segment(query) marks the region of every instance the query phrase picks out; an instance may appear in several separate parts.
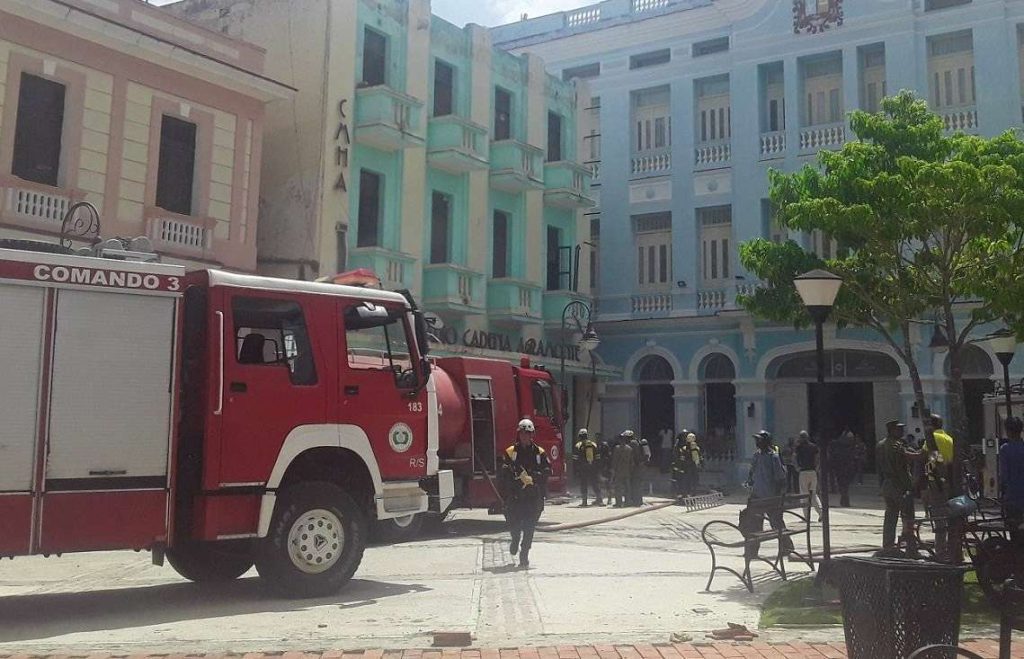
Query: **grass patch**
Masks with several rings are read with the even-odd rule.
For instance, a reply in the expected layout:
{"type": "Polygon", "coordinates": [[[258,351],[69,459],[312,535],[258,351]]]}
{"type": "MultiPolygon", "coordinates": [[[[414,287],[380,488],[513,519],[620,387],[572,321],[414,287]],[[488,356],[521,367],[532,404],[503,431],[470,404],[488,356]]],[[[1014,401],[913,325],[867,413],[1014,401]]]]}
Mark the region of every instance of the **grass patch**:
{"type": "MultiPolygon", "coordinates": [[[[814,583],[814,578],[805,578],[784,583],[767,597],[762,607],[759,626],[765,628],[780,625],[795,625],[822,626],[842,624],[842,617],[838,594],[835,590],[827,586],[819,593],[814,583]]],[[[989,605],[973,571],[965,573],[965,582],[962,603],[961,623],[967,625],[994,625],[999,623],[999,613],[989,605]]]]}
{"type": "Polygon", "coordinates": [[[815,587],[814,578],[810,577],[786,582],[767,597],[763,605],[759,623],[760,628],[766,628],[778,625],[797,625],[822,626],[842,624],[842,617],[837,595],[835,590],[826,586],[820,591],[815,587]]]}

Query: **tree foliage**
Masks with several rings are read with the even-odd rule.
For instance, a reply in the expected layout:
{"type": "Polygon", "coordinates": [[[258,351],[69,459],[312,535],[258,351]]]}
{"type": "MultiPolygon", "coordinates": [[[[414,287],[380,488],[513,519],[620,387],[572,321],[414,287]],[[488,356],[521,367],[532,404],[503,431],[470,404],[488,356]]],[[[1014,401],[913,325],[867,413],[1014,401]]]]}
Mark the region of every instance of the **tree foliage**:
{"type": "Polygon", "coordinates": [[[852,112],[849,122],[856,138],[837,151],[821,151],[816,166],[808,165],[793,174],[770,171],[770,196],[779,224],[792,232],[818,232],[837,241],[837,253],[824,260],[792,240],[776,243],[759,239],[741,245],[741,263],[766,285],[740,302],[756,316],[799,325],[809,320],[791,282],[794,276],[811,269],[824,267],[845,279],[833,312],[837,322],[872,328],[879,332],[908,366],[918,402],[923,408],[922,386],[909,337],[910,322],[938,317],[951,344],[950,413],[952,425],[963,437],[965,424],[958,355],[978,323],[1005,316],[1024,335],[1024,260],[1020,249],[1024,219],[1024,143],[1011,131],[990,139],[958,133],[947,136],[942,120],[910,91],[883,100],[881,113],[852,112]]]}

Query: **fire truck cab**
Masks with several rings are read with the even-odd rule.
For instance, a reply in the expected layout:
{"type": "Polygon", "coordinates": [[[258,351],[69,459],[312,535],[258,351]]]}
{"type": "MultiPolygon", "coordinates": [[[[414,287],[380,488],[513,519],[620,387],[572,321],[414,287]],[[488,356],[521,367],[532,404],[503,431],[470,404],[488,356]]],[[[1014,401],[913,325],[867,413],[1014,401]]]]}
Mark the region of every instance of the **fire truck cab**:
{"type": "Polygon", "coordinates": [[[120,549],[152,550],[157,563],[165,556],[180,574],[197,582],[236,578],[254,565],[277,593],[312,597],[333,592],[350,578],[360,563],[370,522],[447,509],[453,497],[452,472],[438,470],[437,397],[426,353],[425,324],[408,296],[362,288],[233,274],[214,270],[187,273],[179,266],[0,249],[0,363],[5,364],[0,412],[0,556],[120,549]]]}

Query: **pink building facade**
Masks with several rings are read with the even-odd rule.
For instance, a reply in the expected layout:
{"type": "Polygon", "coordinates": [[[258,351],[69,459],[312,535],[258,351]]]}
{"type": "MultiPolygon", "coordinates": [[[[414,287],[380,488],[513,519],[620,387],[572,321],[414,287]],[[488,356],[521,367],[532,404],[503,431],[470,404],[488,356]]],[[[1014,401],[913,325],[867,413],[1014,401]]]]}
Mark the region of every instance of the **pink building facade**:
{"type": "Polygon", "coordinates": [[[140,0],[0,0],[0,238],[49,240],[59,235],[65,211],[77,201],[89,201],[99,210],[103,238],[148,236],[164,262],[217,266],[244,271],[255,271],[261,146],[265,107],[270,102],[288,102],[293,90],[263,75],[264,50],[187,22],[140,0]]]}

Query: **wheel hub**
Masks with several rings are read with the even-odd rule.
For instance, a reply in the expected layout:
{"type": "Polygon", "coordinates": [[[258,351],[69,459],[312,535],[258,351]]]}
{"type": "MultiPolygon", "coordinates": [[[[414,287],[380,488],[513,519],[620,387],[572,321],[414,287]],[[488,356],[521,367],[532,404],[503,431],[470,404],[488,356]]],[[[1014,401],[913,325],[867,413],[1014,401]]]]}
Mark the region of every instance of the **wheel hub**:
{"type": "Polygon", "coordinates": [[[327,571],[339,560],[344,546],[344,532],[341,521],[334,512],[323,509],[315,509],[307,512],[299,517],[293,525],[288,536],[289,556],[293,564],[304,573],[315,574],[327,571]]]}

